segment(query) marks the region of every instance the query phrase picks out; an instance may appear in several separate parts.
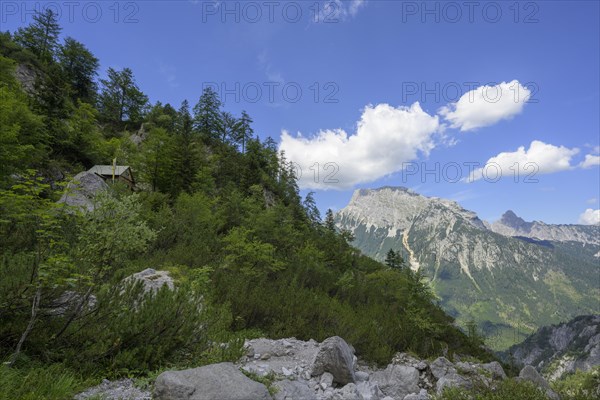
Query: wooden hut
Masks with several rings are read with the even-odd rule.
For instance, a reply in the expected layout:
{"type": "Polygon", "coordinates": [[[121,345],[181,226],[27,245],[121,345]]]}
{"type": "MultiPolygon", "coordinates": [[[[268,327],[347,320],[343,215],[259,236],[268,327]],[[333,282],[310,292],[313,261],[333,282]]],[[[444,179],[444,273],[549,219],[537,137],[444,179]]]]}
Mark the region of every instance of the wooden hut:
{"type": "Polygon", "coordinates": [[[125,183],[132,191],[135,186],[135,181],[134,176],[130,167],[129,166],[109,165],[97,165],[93,167],[88,171],[96,174],[102,178],[108,183],[113,183],[118,181],[125,183]]]}

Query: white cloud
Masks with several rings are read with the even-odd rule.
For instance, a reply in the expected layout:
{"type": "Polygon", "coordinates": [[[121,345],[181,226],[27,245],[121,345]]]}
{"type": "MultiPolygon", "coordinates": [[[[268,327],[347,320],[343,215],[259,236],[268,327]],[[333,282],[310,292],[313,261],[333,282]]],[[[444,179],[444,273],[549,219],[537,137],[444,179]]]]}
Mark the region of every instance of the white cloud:
{"type": "Polygon", "coordinates": [[[159,62],[159,72],[163,77],[167,83],[171,88],[175,88],[179,87],[177,80],[176,72],[176,68],[175,67],[171,65],[165,64],[161,62],[160,64],[159,62]]]}
{"type": "Polygon", "coordinates": [[[367,1],[365,0],[352,0],[348,1],[336,0],[323,0],[320,4],[318,16],[315,16],[314,20],[320,23],[325,22],[344,21],[357,15],[361,8],[365,8],[367,1]]]}
{"type": "Polygon", "coordinates": [[[595,204],[599,201],[598,200],[597,198],[591,198],[586,201],[588,205],[589,204],[595,204]]]}
{"type": "Polygon", "coordinates": [[[524,146],[519,147],[515,152],[503,152],[494,157],[490,158],[486,163],[484,167],[474,170],[467,179],[468,183],[486,177],[492,181],[496,179],[499,170],[503,177],[514,177],[518,170],[520,181],[525,178],[534,179],[536,174],[546,174],[565,170],[572,169],[571,161],[572,157],[580,151],[576,148],[570,149],[563,146],[557,146],[540,141],[534,140],[526,151],[524,146]]]}
{"type": "Polygon", "coordinates": [[[355,16],[360,9],[366,5],[366,0],[352,0],[350,4],[349,9],[348,11],[351,16],[355,16]]]}
{"type": "Polygon", "coordinates": [[[450,123],[450,127],[455,128],[460,128],[461,131],[467,131],[491,125],[501,120],[510,118],[520,113],[531,94],[530,90],[520,84],[516,79],[510,82],[503,82],[497,85],[493,86],[484,85],[463,94],[457,102],[451,103],[447,106],[442,107],[438,112],[446,120],[450,123]]]}
{"type": "Polygon", "coordinates": [[[311,138],[293,137],[286,131],[282,132],[280,150],[284,151],[287,159],[298,164],[301,174],[298,185],[302,188],[321,189],[347,189],[357,184],[371,182],[402,169],[402,164],[416,159],[419,152],[427,155],[434,146],[433,135],[440,130],[439,117],[430,115],[423,111],[418,102],[409,107],[394,107],[387,104],[371,105],[365,107],[355,133],[350,135],[342,129],[330,130],[323,130],[311,138]],[[319,163],[318,176],[315,176],[315,163],[319,163]],[[335,163],[329,165],[325,169],[326,163],[335,163]]]}
{"type": "Polygon", "coordinates": [[[596,210],[589,208],[579,216],[579,222],[580,224],[589,225],[595,225],[600,224],[600,209],[596,209],[596,210]]]}
{"type": "Polygon", "coordinates": [[[271,62],[267,50],[263,50],[257,57],[259,66],[259,69],[263,71],[265,75],[269,82],[276,82],[281,84],[285,84],[285,80],[282,75],[280,71],[275,71],[271,62]]]}
{"type": "Polygon", "coordinates": [[[581,168],[590,168],[594,166],[600,166],[600,155],[595,155],[590,154],[586,155],[584,160],[580,165],[581,168]]]}

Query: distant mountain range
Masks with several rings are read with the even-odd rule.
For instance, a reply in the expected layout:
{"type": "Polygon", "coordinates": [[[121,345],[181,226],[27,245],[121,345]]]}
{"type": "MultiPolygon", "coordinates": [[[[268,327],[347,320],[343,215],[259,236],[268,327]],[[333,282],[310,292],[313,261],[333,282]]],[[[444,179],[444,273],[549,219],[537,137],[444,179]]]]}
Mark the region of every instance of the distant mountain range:
{"type": "Polygon", "coordinates": [[[335,215],[337,228],[350,230],[355,236],[354,245],[364,253],[382,261],[390,248],[399,251],[413,270],[421,270],[429,280],[444,309],[462,324],[473,318],[490,338],[492,346],[499,351],[519,342],[542,326],[568,320],[578,315],[598,313],[600,298],[600,227],[579,225],[551,225],[540,222],[525,222],[511,211],[506,212],[501,220],[491,224],[479,219],[476,213],[463,208],[456,202],[439,198],[429,198],[402,187],[385,187],[378,189],[362,189],[355,192],[349,204],[335,215]]]}
{"type": "Polygon", "coordinates": [[[518,236],[553,241],[572,241],[600,245],[600,239],[598,226],[580,225],[553,225],[538,221],[528,222],[517,216],[512,210],[505,212],[499,221],[493,223],[488,227],[495,232],[507,236],[518,236]]]}

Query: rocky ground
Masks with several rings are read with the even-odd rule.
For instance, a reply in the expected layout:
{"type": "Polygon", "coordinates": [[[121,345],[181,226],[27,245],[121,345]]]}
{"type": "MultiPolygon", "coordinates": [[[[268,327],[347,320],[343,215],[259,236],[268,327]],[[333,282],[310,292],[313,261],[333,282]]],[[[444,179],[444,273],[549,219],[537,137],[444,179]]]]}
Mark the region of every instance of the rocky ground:
{"type": "MultiPolygon", "coordinates": [[[[496,362],[482,364],[460,361],[453,363],[442,356],[433,361],[421,360],[405,353],[398,353],[385,369],[374,369],[360,362],[354,354],[354,349],[340,337],[331,337],[320,343],[313,340],[303,341],[294,338],[275,340],[261,338],[247,341],[245,345],[246,355],[236,363],[222,363],[181,371],[169,371],[162,374],[156,380],[153,393],[142,391],[134,387],[130,380],[111,382],[107,381],[78,395],[76,400],[82,400],[90,398],[145,400],[153,398],[159,400],[351,400],[427,400],[440,393],[447,387],[462,387],[469,388],[479,384],[491,386],[507,378],[500,364],[496,362]],[[258,381],[269,383],[268,387],[258,381]]],[[[525,367],[519,378],[532,381],[548,394],[549,398],[559,398],[533,367],[525,367]]]]}

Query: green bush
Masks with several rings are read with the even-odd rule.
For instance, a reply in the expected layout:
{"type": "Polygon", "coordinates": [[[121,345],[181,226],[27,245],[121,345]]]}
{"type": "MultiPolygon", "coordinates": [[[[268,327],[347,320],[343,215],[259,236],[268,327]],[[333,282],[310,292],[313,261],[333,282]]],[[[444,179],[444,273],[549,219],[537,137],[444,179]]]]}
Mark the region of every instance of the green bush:
{"type": "Polygon", "coordinates": [[[572,400],[592,400],[600,398],[600,366],[596,366],[596,367],[586,372],[578,371],[576,373],[568,375],[560,380],[553,382],[553,389],[560,394],[563,399],[572,400]]]}
{"type": "Polygon", "coordinates": [[[103,369],[113,376],[128,375],[141,375],[158,368],[162,365],[201,359],[205,353],[210,353],[215,351],[212,347],[215,338],[227,339],[223,333],[227,328],[230,321],[226,308],[217,309],[192,292],[190,284],[179,284],[176,290],[170,290],[165,286],[156,292],[143,293],[143,285],[138,284],[116,285],[104,289],[98,294],[97,305],[93,312],[74,323],[64,335],[54,344],[53,355],[58,359],[65,359],[71,364],[85,370],[103,369]]]}
{"type": "Polygon", "coordinates": [[[468,390],[456,388],[447,388],[441,396],[436,397],[436,400],[549,400],[544,393],[530,382],[522,382],[512,379],[508,379],[499,383],[496,387],[492,388],[478,387],[472,390],[468,390]]]}

